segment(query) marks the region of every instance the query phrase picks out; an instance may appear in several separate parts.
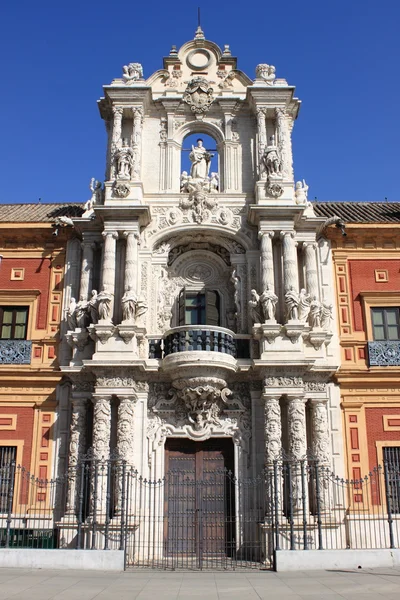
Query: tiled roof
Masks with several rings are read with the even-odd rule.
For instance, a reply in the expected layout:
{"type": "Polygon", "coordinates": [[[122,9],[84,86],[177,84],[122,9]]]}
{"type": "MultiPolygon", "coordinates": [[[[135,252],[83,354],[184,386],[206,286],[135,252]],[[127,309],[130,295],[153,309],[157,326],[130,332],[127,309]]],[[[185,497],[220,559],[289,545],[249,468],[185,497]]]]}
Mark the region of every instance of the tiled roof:
{"type": "Polygon", "coordinates": [[[84,211],[82,204],[78,203],[62,204],[58,203],[48,204],[34,203],[36,204],[0,204],[0,222],[7,222],[11,223],[20,222],[52,222],[56,217],[65,216],[73,217],[77,216],[81,216],[84,211]]]}
{"type": "Polygon", "coordinates": [[[338,216],[346,223],[400,223],[400,202],[312,202],[316,216],[328,218],[334,216],[338,216]]]}

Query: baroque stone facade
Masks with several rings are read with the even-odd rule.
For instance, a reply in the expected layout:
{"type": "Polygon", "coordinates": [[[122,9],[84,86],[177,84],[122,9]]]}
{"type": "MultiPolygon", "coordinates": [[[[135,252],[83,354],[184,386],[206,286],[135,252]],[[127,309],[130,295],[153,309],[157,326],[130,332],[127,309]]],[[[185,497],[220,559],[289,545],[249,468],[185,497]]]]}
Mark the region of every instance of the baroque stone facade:
{"type": "MultiPolygon", "coordinates": [[[[316,239],[325,219],[317,217],[307,199],[308,185],[294,182],[291,132],[300,107],[293,88],[277,77],[275,67],[259,63],[254,80],[237,68],[237,60],[213,43],[197,36],[165,59],[163,68],[144,79],[142,64],[134,62],[123,67],[123,76],[106,85],[99,106],[108,134],[105,183],[91,183],[92,200],[83,216],[71,219],[77,238],[68,244],[67,261],[82,268],[67,271],[65,287],[62,371],[75,382],[71,394],[70,464],[91,446],[96,457],[108,457],[114,451],[147,478],[162,477],[165,471],[164,451],[168,438],[179,438],[201,444],[211,438],[231,438],[235,474],[244,478],[287,455],[300,460],[312,453],[342,474],[342,450],[337,388],[331,378],[338,365],[332,275],[325,242],[316,239]],[[199,136],[189,153],[190,170],[184,171],[184,140],[192,134],[199,136]],[[212,152],[200,135],[215,140],[212,152]]],[[[68,502],[73,502],[76,492],[72,484],[68,502]]]]}

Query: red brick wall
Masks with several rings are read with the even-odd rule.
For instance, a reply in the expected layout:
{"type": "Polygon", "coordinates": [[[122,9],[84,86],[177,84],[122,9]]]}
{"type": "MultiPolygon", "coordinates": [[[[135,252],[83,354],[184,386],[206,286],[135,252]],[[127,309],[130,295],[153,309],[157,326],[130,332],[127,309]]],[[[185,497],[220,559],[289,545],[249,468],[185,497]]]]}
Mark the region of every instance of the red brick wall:
{"type": "Polygon", "coordinates": [[[400,298],[400,260],[349,260],[349,273],[353,304],[354,324],[355,331],[361,331],[365,330],[365,326],[362,312],[361,299],[359,295],[361,291],[394,291],[399,290],[399,300],[400,298]],[[375,269],[387,269],[389,281],[384,283],[375,281],[375,269]]]}
{"type": "Polygon", "coordinates": [[[22,465],[30,471],[30,465],[32,449],[33,437],[34,409],[30,407],[26,407],[0,406],[0,414],[17,414],[17,423],[16,430],[0,430],[0,439],[3,443],[8,440],[24,440],[24,445],[22,459],[22,465]]]}
{"type": "Polygon", "coordinates": [[[368,449],[369,465],[370,469],[376,466],[378,461],[376,446],[376,441],[400,441],[400,431],[384,431],[383,426],[383,415],[400,414],[400,407],[386,407],[384,408],[366,408],[365,411],[366,419],[367,439],[368,449]]]}
{"type": "Polygon", "coordinates": [[[45,329],[48,311],[49,292],[50,284],[51,271],[49,258],[38,259],[16,258],[4,258],[1,263],[0,268],[0,289],[14,290],[40,290],[41,293],[38,299],[38,311],[36,329],[45,329]],[[11,280],[11,269],[20,267],[25,269],[24,281],[16,280],[11,280]]]}

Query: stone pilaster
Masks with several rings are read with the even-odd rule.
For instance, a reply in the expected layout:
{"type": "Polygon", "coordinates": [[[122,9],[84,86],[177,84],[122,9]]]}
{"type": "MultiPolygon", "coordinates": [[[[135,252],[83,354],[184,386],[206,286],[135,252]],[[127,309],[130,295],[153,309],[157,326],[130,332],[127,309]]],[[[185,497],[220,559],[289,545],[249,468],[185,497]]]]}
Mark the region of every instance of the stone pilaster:
{"type": "Polygon", "coordinates": [[[308,293],[313,298],[315,295],[317,299],[319,299],[319,295],[318,276],[317,269],[316,248],[317,246],[315,242],[314,243],[304,242],[303,247],[305,268],[306,284],[306,289],[308,293]]]}
{"type": "Polygon", "coordinates": [[[285,293],[292,289],[296,292],[298,292],[298,269],[297,252],[296,248],[297,244],[295,240],[295,231],[282,231],[280,235],[282,240],[283,266],[284,289],[285,293]]]}
{"type": "Polygon", "coordinates": [[[121,106],[112,106],[113,117],[112,132],[111,152],[110,161],[111,165],[110,172],[110,179],[115,179],[115,172],[114,157],[116,149],[120,146],[121,142],[122,125],[123,107],[121,106]]]}
{"type": "Polygon", "coordinates": [[[143,113],[143,108],[132,108],[133,116],[133,127],[132,146],[134,154],[133,180],[140,180],[141,166],[141,145],[142,135],[143,113]]]}
{"type": "Polygon", "coordinates": [[[94,407],[93,418],[93,454],[95,459],[108,459],[110,455],[110,444],[111,422],[111,396],[103,395],[94,395],[92,399],[94,407]]]}
{"type": "MultiPolygon", "coordinates": [[[[134,419],[135,415],[135,404],[137,397],[133,394],[124,396],[121,394],[118,409],[117,438],[117,447],[119,458],[126,463],[126,470],[133,466],[133,459],[134,455],[133,448],[134,419]]],[[[120,513],[122,500],[122,486],[123,466],[121,462],[118,466],[119,475],[117,483],[117,514],[120,513]]]]}
{"type": "Polygon", "coordinates": [[[304,470],[306,466],[307,446],[305,399],[296,395],[287,397],[287,417],[288,439],[288,447],[290,458],[288,466],[291,470],[292,496],[292,504],[294,513],[301,513],[305,502],[308,512],[308,493],[306,472],[303,475],[301,465],[303,461],[304,470]]]}
{"type": "Polygon", "coordinates": [[[274,231],[263,231],[259,232],[261,256],[261,292],[263,292],[269,288],[274,293],[274,271],[273,256],[272,239],[274,236],[274,231]]]}
{"type": "MultiPolygon", "coordinates": [[[[312,398],[311,403],[312,443],[312,450],[313,458],[318,469],[318,488],[314,491],[319,493],[319,506],[321,511],[328,511],[332,505],[332,486],[330,483],[330,469],[331,463],[330,440],[328,414],[327,399],[318,399],[312,398]]],[[[316,474],[314,471],[314,477],[316,480],[316,474]]]]}
{"type": "Polygon", "coordinates": [[[266,396],[264,393],[263,397],[265,401],[265,454],[266,464],[269,465],[275,461],[281,459],[282,441],[281,418],[281,411],[279,399],[279,396],[266,396]]]}
{"type": "Polygon", "coordinates": [[[95,245],[92,241],[87,240],[83,240],[82,245],[82,262],[81,266],[80,289],[80,297],[83,297],[83,300],[88,300],[92,285],[93,265],[93,261],[95,245]]]}
{"type": "Polygon", "coordinates": [[[138,275],[137,271],[138,261],[138,236],[137,232],[131,231],[126,231],[122,233],[126,240],[126,248],[125,271],[124,288],[125,292],[129,288],[136,293],[137,291],[137,283],[138,275]]]}
{"type": "MultiPolygon", "coordinates": [[[[113,306],[115,282],[116,256],[116,241],[118,237],[118,233],[114,231],[103,231],[104,242],[103,257],[102,282],[102,292],[104,291],[111,296],[109,303],[109,308],[110,320],[113,314],[113,306]]],[[[101,319],[102,312],[99,306],[99,315],[101,319]]],[[[102,296],[99,297],[99,303],[102,296]]]]}
{"type": "Polygon", "coordinates": [[[258,144],[258,151],[259,175],[259,179],[266,178],[265,170],[261,169],[261,164],[264,151],[267,144],[266,116],[266,109],[259,107],[256,114],[257,116],[257,122],[258,144]]]}
{"type": "Polygon", "coordinates": [[[87,398],[76,398],[72,397],[72,409],[70,429],[69,456],[68,489],[66,503],[66,515],[75,515],[78,509],[78,501],[79,491],[77,483],[80,472],[78,467],[86,448],[87,405],[87,398]]]}
{"type": "Polygon", "coordinates": [[[282,174],[285,179],[293,180],[293,165],[292,146],[287,114],[285,108],[276,108],[275,110],[278,147],[282,163],[282,174]]]}

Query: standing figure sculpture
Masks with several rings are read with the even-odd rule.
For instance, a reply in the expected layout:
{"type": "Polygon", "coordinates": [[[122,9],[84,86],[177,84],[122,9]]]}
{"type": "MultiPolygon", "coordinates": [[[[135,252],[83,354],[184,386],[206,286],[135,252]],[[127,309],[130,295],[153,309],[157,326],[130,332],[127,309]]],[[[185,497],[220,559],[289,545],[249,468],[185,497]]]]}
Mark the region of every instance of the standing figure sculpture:
{"type": "Polygon", "coordinates": [[[289,290],[286,292],[285,296],[286,314],[287,320],[298,320],[299,295],[292,285],[289,290]]]}
{"type": "Polygon", "coordinates": [[[111,307],[113,295],[110,291],[109,293],[107,286],[103,286],[103,290],[97,295],[98,307],[98,314],[100,320],[109,320],[111,317],[111,307]]]}
{"type": "Polygon", "coordinates": [[[303,204],[307,203],[308,199],[308,191],[309,187],[306,183],[304,179],[303,178],[303,182],[300,181],[296,182],[295,187],[295,198],[296,204],[303,204]]]}
{"type": "Polygon", "coordinates": [[[260,302],[262,306],[264,316],[264,320],[267,321],[275,320],[276,305],[278,301],[278,298],[272,290],[271,290],[269,285],[267,285],[266,290],[261,294],[260,298],[260,302]]]}
{"type": "Polygon", "coordinates": [[[70,331],[74,331],[77,325],[76,320],[76,315],[75,313],[77,304],[75,298],[72,297],[68,308],[66,312],[66,317],[68,330],[70,331]]]}
{"type": "Polygon", "coordinates": [[[321,304],[318,300],[316,296],[314,295],[311,302],[310,306],[309,321],[309,325],[313,328],[320,327],[320,322],[321,304]]]}
{"type": "Polygon", "coordinates": [[[248,303],[249,307],[249,311],[253,324],[258,323],[262,323],[263,319],[262,308],[260,302],[260,298],[256,290],[252,289],[250,293],[251,294],[251,298],[248,303]]]}
{"type": "Polygon", "coordinates": [[[208,178],[209,171],[211,164],[211,159],[213,155],[209,153],[203,145],[203,140],[198,138],[196,147],[192,146],[192,150],[189,155],[189,158],[192,163],[190,172],[190,176],[194,179],[203,179],[203,180],[208,178]]]}
{"type": "Polygon", "coordinates": [[[282,165],[281,159],[280,159],[277,148],[271,146],[267,146],[264,151],[262,159],[264,166],[266,172],[268,177],[273,176],[277,176],[281,175],[282,165]]]}
{"type": "Polygon", "coordinates": [[[301,322],[306,322],[310,311],[311,297],[303,287],[300,291],[299,298],[298,317],[301,322]]]}
{"type": "Polygon", "coordinates": [[[320,313],[320,326],[326,331],[328,331],[330,327],[330,322],[333,317],[332,316],[333,305],[323,302],[321,306],[320,313]]]}
{"type": "Polygon", "coordinates": [[[88,319],[88,315],[87,311],[88,303],[84,298],[84,297],[81,293],[78,303],[76,304],[75,313],[76,325],[80,328],[86,328],[88,319]]]}
{"type": "Polygon", "coordinates": [[[99,314],[98,316],[98,302],[97,297],[98,295],[96,290],[92,290],[91,295],[91,297],[88,303],[88,308],[87,306],[89,316],[91,321],[94,325],[98,323],[99,314]]]}
{"type": "Polygon", "coordinates": [[[116,170],[117,178],[122,179],[131,179],[133,174],[134,155],[132,148],[130,148],[126,139],[123,139],[122,147],[118,149],[115,156],[116,166],[116,170]]]}
{"type": "Polygon", "coordinates": [[[134,322],[136,317],[137,298],[135,293],[132,290],[132,286],[128,285],[127,289],[124,294],[121,301],[122,305],[122,311],[123,321],[134,322]]]}

